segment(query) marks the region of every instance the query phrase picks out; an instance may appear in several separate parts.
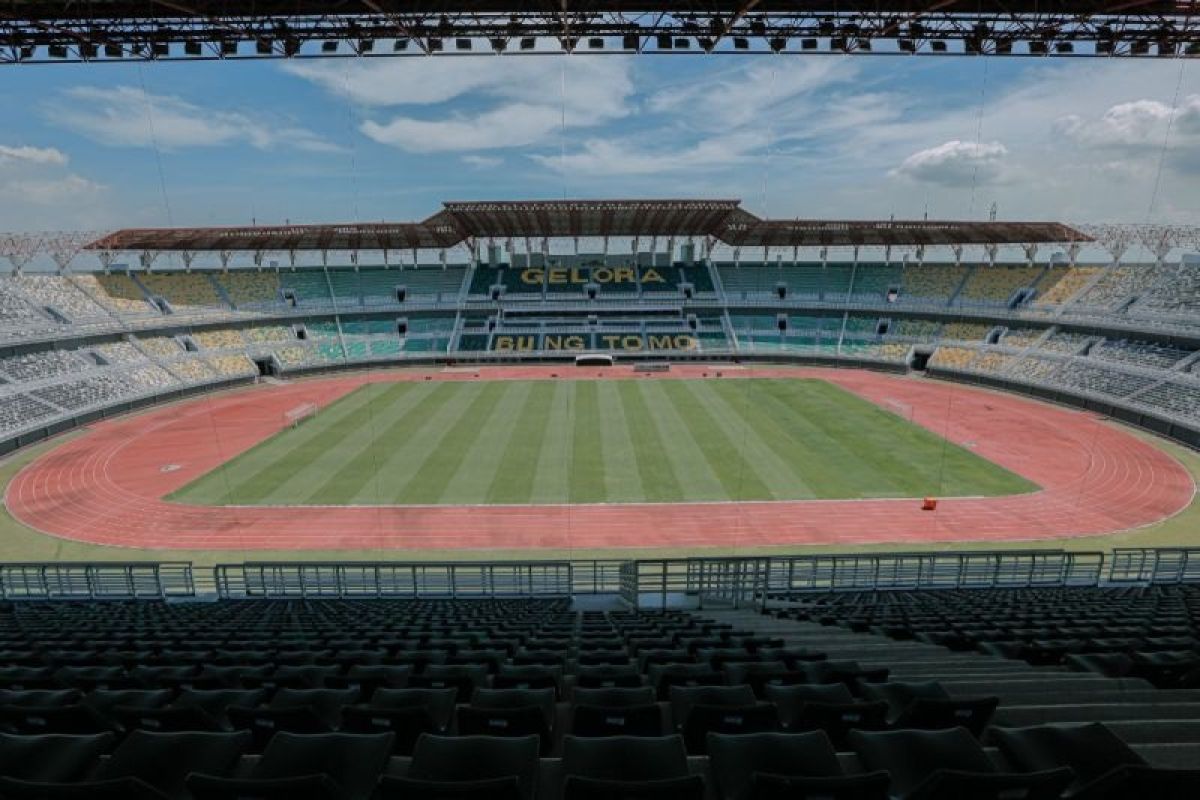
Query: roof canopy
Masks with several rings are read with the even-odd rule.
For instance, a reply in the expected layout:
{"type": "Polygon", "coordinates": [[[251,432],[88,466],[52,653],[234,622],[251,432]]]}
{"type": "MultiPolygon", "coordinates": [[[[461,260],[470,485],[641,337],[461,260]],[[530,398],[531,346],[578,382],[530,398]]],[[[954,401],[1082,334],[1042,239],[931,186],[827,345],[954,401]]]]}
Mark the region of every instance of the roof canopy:
{"type": "Polygon", "coordinates": [[[881,245],[945,245],[1063,243],[1092,241],[1087,234],[1059,223],[1036,222],[764,220],[741,208],[739,200],[567,200],[545,201],[446,202],[441,211],[421,222],[197,228],[128,229],[115,232],[89,244],[87,249],[133,251],[227,251],[386,250],[447,248],[467,241],[585,237],[710,238],[735,247],[783,247],[881,245]]]}

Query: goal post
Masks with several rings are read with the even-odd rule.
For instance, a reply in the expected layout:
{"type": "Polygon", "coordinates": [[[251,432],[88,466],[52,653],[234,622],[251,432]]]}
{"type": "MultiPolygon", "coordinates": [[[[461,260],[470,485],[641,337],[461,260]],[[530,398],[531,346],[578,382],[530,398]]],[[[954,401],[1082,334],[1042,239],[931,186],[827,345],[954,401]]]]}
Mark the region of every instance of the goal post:
{"type": "Polygon", "coordinates": [[[298,426],[304,421],[317,415],[319,408],[315,403],[305,403],[294,407],[284,412],[284,420],[287,426],[294,428],[298,426]]]}

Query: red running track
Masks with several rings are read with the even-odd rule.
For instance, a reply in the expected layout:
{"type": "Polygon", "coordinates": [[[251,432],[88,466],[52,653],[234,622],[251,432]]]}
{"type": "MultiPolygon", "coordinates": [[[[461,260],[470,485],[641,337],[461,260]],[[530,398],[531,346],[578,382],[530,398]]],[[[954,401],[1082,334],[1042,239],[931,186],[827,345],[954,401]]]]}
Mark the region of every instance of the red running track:
{"type": "MultiPolygon", "coordinates": [[[[335,549],[724,547],[780,545],[1026,540],[1101,534],[1148,525],[1179,512],[1191,502],[1196,485],[1186,470],[1166,453],[1089,413],[1058,408],[1014,396],[921,379],[835,369],[683,367],[647,379],[714,376],[823,377],[900,414],[1038,483],[1042,491],[1009,497],[942,499],[936,512],[922,512],[914,499],[781,502],[511,506],[213,507],[172,503],[161,498],[282,428],[285,412],[304,403],[327,405],[367,381],[596,377],[589,369],[528,367],[428,371],[396,371],[250,388],[100,423],[27,466],[8,486],[5,502],[21,523],[58,537],[97,544],[154,548],[207,549],[335,549]]],[[[625,368],[603,371],[604,378],[631,377],[625,368]]]]}

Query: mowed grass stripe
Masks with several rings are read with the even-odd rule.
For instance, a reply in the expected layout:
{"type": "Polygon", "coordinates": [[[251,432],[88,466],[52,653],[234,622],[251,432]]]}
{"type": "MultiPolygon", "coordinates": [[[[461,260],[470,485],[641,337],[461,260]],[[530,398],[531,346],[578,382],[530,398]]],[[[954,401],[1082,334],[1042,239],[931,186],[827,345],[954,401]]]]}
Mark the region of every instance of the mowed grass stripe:
{"type": "Polygon", "coordinates": [[[372,448],[364,457],[364,463],[375,463],[379,478],[375,481],[361,484],[351,502],[361,504],[391,504],[396,492],[409,481],[419,468],[429,449],[445,429],[441,426],[451,423],[468,403],[470,397],[460,384],[447,382],[439,384],[425,384],[434,388],[420,404],[382,430],[372,448]]]}
{"type": "Polygon", "coordinates": [[[571,462],[571,415],[574,405],[572,396],[575,391],[575,381],[563,381],[553,383],[553,393],[544,424],[546,429],[534,468],[534,477],[530,501],[536,503],[564,503],[569,495],[569,466],[571,462]]]}
{"type": "Polygon", "coordinates": [[[552,400],[555,395],[555,384],[543,381],[532,383],[525,403],[510,430],[510,435],[501,455],[499,466],[487,488],[486,500],[490,503],[528,503],[532,498],[537,464],[540,456],[552,400]]]}
{"type": "Polygon", "coordinates": [[[569,482],[569,501],[575,503],[591,503],[602,502],[608,499],[604,476],[605,469],[601,441],[601,420],[598,397],[597,383],[593,381],[573,382],[573,433],[569,482]]]}
{"type": "Polygon", "coordinates": [[[674,471],[655,422],[650,413],[641,390],[641,382],[624,381],[617,384],[624,417],[628,425],[643,496],[650,502],[668,502],[681,500],[684,496],[684,491],[674,471]]]}
{"type": "Polygon", "coordinates": [[[750,461],[742,445],[745,441],[734,439],[726,421],[711,413],[700,398],[705,389],[704,384],[666,381],[662,385],[663,391],[687,428],[713,473],[721,483],[726,498],[736,500],[751,499],[755,500],[772,499],[776,495],[750,461]]]}
{"type": "MultiPolygon", "coordinates": [[[[314,454],[312,460],[302,466],[285,482],[277,486],[263,497],[261,502],[269,504],[284,504],[292,497],[309,497],[333,476],[341,476],[347,484],[355,479],[348,466],[360,452],[371,445],[388,426],[418,405],[433,390],[406,382],[407,388],[400,390],[394,384],[381,386],[374,401],[365,407],[357,430],[348,431],[322,453],[314,454]]],[[[371,487],[371,499],[375,497],[375,483],[379,471],[372,469],[368,476],[361,477],[371,487]]],[[[334,502],[344,502],[346,498],[341,496],[334,502]]]]}
{"type": "Polygon", "coordinates": [[[597,382],[598,401],[602,424],[601,445],[606,490],[609,502],[637,502],[645,500],[644,488],[639,476],[632,438],[621,402],[617,383],[609,381],[597,382]]]}
{"type": "Polygon", "coordinates": [[[940,451],[940,441],[922,440],[921,431],[884,411],[874,404],[826,382],[795,382],[802,385],[787,386],[784,381],[765,381],[765,405],[789,410],[790,419],[797,424],[808,423],[810,417],[820,420],[819,432],[837,454],[831,465],[841,474],[842,492],[858,491],[864,497],[866,487],[870,487],[870,495],[918,496],[925,493],[928,483],[929,459],[922,456],[940,451]],[[917,434],[915,439],[907,442],[905,434],[917,434]],[[801,416],[795,411],[802,408],[807,412],[801,416]]]}
{"type": "Polygon", "coordinates": [[[392,502],[403,504],[431,504],[438,503],[454,475],[462,466],[472,443],[477,439],[506,389],[504,382],[488,382],[481,384],[462,384],[482,387],[472,393],[470,401],[454,419],[437,428],[443,433],[431,448],[407,484],[393,492],[392,502]]]}
{"type": "Polygon", "coordinates": [[[648,407],[663,440],[670,443],[667,454],[683,493],[680,499],[692,501],[718,501],[731,499],[693,434],[666,393],[665,384],[671,381],[644,381],[637,384],[642,391],[648,407]]]}
{"type": "Polygon", "coordinates": [[[442,414],[446,405],[457,393],[456,387],[449,383],[439,383],[421,395],[417,402],[385,424],[370,430],[371,435],[365,444],[358,442],[348,449],[352,455],[338,470],[325,473],[323,481],[311,489],[306,499],[307,504],[371,504],[386,502],[395,479],[394,470],[389,468],[389,464],[396,456],[397,451],[405,449],[414,436],[442,414]]]}
{"type": "MultiPolygon", "coordinates": [[[[707,383],[696,388],[697,396],[706,409],[717,419],[725,422],[731,442],[742,453],[746,464],[756,472],[769,491],[769,495],[761,499],[811,499],[817,497],[807,471],[774,442],[762,433],[762,429],[750,422],[752,418],[745,413],[756,396],[751,392],[745,395],[739,408],[725,401],[717,392],[715,383],[707,383]]],[[[741,499],[753,500],[757,498],[746,496],[741,499]]]]}
{"type": "Polygon", "coordinates": [[[723,402],[728,413],[740,418],[747,427],[796,477],[796,490],[792,495],[793,499],[804,499],[810,497],[856,497],[856,493],[845,494],[845,481],[833,463],[838,450],[818,425],[809,420],[806,414],[797,414],[788,408],[766,407],[762,404],[768,395],[749,380],[718,381],[714,387],[715,394],[723,402]]]}
{"type": "Polygon", "coordinates": [[[173,499],[192,502],[235,504],[257,504],[296,473],[298,467],[313,461],[362,425],[368,404],[379,404],[385,387],[362,386],[293,429],[285,429],[238,457],[226,463],[175,493],[173,499]]]}
{"type": "Polygon", "coordinates": [[[519,418],[531,394],[532,384],[524,382],[504,382],[500,396],[475,440],[468,447],[460,467],[443,490],[439,503],[472,504],[486,502],[490,485],[501,469],[501,463],[515,429],[513,422],[519,418]]]}

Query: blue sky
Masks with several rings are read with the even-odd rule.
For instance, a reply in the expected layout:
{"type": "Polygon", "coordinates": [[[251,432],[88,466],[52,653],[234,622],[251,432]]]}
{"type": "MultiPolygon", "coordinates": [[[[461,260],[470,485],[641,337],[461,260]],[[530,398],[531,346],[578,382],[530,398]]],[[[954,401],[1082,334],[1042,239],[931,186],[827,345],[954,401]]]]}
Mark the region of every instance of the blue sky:
{"type": "Polygon", "coordinates": [[[0,229],[61,229],[135,226],[420,219],[436,210],[440,200],[581,197],[734,197],[764,216],[985,218],[994,201],[1001,219],[1200,222],[1200,68],[1173,61],[859,57],[494,57],[23,66],[0,69],[0,102],[8,112],[0,133],[0,229]]]}

